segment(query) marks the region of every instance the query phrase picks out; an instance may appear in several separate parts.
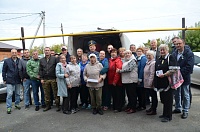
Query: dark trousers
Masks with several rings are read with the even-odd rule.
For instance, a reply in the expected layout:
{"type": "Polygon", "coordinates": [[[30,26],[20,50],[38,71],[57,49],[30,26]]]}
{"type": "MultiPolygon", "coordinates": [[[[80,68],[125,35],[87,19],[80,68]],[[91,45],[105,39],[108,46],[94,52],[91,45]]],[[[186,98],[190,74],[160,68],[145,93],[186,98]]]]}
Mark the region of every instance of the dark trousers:
{"type": "Polygon", "coordinates": [[[150,95],[152,99],[152,103],[151,107],[152,111],[156,112],[158,104],[157,92],[155,90],[151,88],[146,88],[146,91],[149,91],[150,95]]]}
{"type": "Polygon", "coordinates": [[[172,119],[172,113],[173,99],[173,90],[171,89],[167,90],[169,91],[164,91],[160,92],[160,97],[163,104],[163,116],[168,117],[166,118],[172,119]]]}
{"type": "Polygon", "coordinates": [[[104,82],[104,86],[102,88],[102,106],[110,107],[111,103],[111,88],[109,86],[107,80],[108,82],[107,77],[104,82]]]}
{"type": "Polygon", "coordinates": [[[123,102],[123,90],[122,86],[118,86],[110,85],[109,87],[111,88],[113,100],[113,110],[116,110],[121,111],[122,110],[123,102]]]}
{"type": "Polygon", "coordinates": [[[69,97],[63,97],[63,111],[68,111],[69,109],[69,97]]]}
{"type": "Polygon", "coordinates": [[[77,108],[77,93],[78,87],[71,87],[73,88],[69,88],[69,91],[68,89],[70,96],[69,95],[70,98],[70,109],[74,109],[77,108]]]}
{"type": "Polygon", "coordinates": [[[123,84],[123,86],[126,90],[126,92],[128,99],[128,103],[127,108],[136,109],[137,99],[136,89],[137,87],[137,83],[129,83],[127,84],[123,84]]]}
{"type": "Polygon", "coordinates": [[[83,84],[82,86],[81,84],[80,91],[80,96],[82,104],[87,104],[85,105],[91,104],[91,99],[89,93],[89,88],[85,85],[87,84],[83,84]]]}
{"type": "Polygon", "coordinates": [[[139,108],[140,107],[146,108],[146,97],[145,92],[146,94],[144,87],[137,87],[137,91],[136,89],[137,93],[137,95],[139,104],[139,108]]]}

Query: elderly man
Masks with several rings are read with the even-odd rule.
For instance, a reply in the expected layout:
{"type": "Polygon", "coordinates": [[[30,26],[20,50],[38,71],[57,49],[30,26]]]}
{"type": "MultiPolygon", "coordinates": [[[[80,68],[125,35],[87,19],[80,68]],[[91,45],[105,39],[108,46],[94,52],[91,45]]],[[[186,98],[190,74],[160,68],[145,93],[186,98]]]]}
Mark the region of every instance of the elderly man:
{"type": "Polygon", "coordinates": [[[130,46],[130,50],[135,57],[137,57],[136,51],[136,47],[135,44],[131,44],[130,46]]]}
{"type": "Polygon", "coordinates": [[[175,111],[174,109],[173,113],[181,113],[182,110],[182,114],[181,118],[183,119],[185,119],[189,116],[188,115],[190,104],[190,96],[189,92],[191,80],[190,73],[191,75],[193,71],[194,61],[194,55],[191,49],[187,48],[185,45],[185,44],[184,40],[180,39],[177,39],[176,43],[175,41],[176,47],[176,51],[174,51],[172,55],[177,59],[177,62],[180,67],[180,70],[184,80],[184,82],[175,92],[175,111]],[[183,94],[183,101],[182,103],[181,94],[183,94]]]}
{"type": "MultiPolygon", "coordinates": [[[[66,46],[62,46],[61,49],[62,52],[60,53],[66,55],[66,62],[69,63],[70,61],[70,55],[68,51],[66,46]]],[[[59,62],[60,58],[59,57],[57,61],[59,62]]]]}
{"type": "Polygon", "coordinates": [[[160,52],[157,46],[157,41],[158,40],[154,39],[150,41],[150,50],[154,51],[154,55],[155,59],[158,59],[160,56],[160,52]]]}
{"type": "Polygon", "coordinates": [[[94,54],[97,56],[97,60],[99,60],[99,52],[96,51],[96,42],[94,40],[90,40],[88,43],[89,49],[91,51],[88,52],[88,56],[93,53],[94,54]]]}
{"type": "Polygon", "coordinates": [[[83,50],[80,48],[78,48],[77,51],[77,63],[78,65],[81,61],[83,53],[83,50]]]}
{"type": "Polygon", "coordinates": [[[6,100],[7,108],[7,114],[11,114],[12,103],[12,99],[13,91],[15,91],[15,108],[19,109],[20,111],[21,107],[19,106],[20,100],[20,86],[21,81],[20,79],[18,66],[19,62],[19,58],[17,58],[17,51],[16,49],[12,49],[11,52],[11,58],[9,58],[5,60],[3,65],[2,74],[3,80],[7,87],[7,96],[6,100]]]}
{"type": "Polygon", "coordinates": [[[113,45],[109,44],[107,47],[107,50],[106,55],[105,55],[107,59],[111,58],[110,52],[113,48],[113,45]]]}

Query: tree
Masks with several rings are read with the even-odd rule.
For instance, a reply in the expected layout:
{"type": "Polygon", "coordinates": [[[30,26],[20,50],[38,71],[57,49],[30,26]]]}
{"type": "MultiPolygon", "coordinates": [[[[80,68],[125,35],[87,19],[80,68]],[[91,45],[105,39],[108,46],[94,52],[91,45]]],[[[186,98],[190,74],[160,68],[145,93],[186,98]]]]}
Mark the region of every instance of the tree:
{"type": "Polygon", "coordinates": [[[30,50],[31,55],[33,51],[37,50],[39,55],[42,54],[43,54],[44,46],[35,46],[31,49],[30,50]]]}
{"type": "MultiPolygon", "coordinates": [[[[195,52],[200,51],[200,30],[188,30],[187,32],[186,30],[185,37],[185,41],[187,45],[189,45],[193,52],[195,52]]],[[[194,27],[200,27],[200,21],[194,24],[196,25],[194,27]]],[[[182,36],[182,32],[179,32],[178,36],[181,37],[182,36]]],[[[194,26],[190,26],[192,27],[194,26]]]]}
{"type": "Polygon", "coordinates": [[[50,47],[52,51],[53,50],[54,50],[56,54],[57,53],[61,53],[61,47],[64,45],[62,44],[55,44],[50,47]]]}

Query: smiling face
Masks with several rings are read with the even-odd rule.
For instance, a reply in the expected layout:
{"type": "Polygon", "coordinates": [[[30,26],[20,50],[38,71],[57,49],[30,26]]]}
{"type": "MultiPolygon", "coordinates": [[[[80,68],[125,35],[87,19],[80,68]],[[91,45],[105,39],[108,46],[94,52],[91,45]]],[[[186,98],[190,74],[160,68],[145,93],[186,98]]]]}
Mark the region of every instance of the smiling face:
{"type": "Polygon", "coordinates": [[[103,60],[105,57],[105,51],[100,51],[99,56],[100,60],[103,60]]]}
{"type": "Polygon", "coordinates": [[[130,52],[126,52],[125,54],[125,58],[129,59],[132,55],[132,53],[130,52]]]}
{"type": "Polygon", "coordinates": [[[66,63],[66,59],[65,55],[61,55],[60,58],[60,62],[62,63],[66,63]]]}
{"type": "Polygon", "coordinates": [[[175,43],[176,45],[176,49],[179,51],[183,51],[184,49],[184,45],[186,44],[182,41],[184,40],[178,39],[177,39],[175,43]]]}

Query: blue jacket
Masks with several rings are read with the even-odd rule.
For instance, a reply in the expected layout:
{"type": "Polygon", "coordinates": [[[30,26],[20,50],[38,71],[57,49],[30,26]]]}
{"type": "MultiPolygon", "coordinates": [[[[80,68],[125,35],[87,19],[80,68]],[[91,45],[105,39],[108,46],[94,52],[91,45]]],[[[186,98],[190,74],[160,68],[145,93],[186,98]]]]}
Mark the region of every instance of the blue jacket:
{"type": "Polygon", "coordinates": [[[100,62],[103,66],[102,70],[100,72],[101,76],[102,75],[108,72],[109,67],[108,60],[107,58],[102,59],[104,60],[100,60],[100,62]]]}
{"type": "Polygon", "coordinates": [[[147,60],[146,56],[145,55],[141,55],[138,59],[137,57],[138,69],[138,80],[140,83],[141,84],[137,86],[139,87],[144,87],[143,81],[144,77],[144,70],[147,60]]]}
{"type": "Polygon", "coordinates": [[[16,84],[20,84],[21,83],[20,79],[18,66],[19,62],[19,58],[17,58],[16,62],[16,64],[12,58],[9,58],[5,60],[3,66],[2,73],[3,81],[6,81],[6,84],[14,84],[12,85],[16,84]]]}
{"type": "MultiPolygon", "coordinates": [[[[180,70],[183,77],[184,81],[183,85],[189,85],[191,81],[190,73],[191,74],[192,74],[194,65],[194,55],[190,48],[189,48],[185,46],[184,49],[184,51],[182,55],[179,59],[178,61],[177,59],[177,63],[180,67],[180,70]]],[[[178,52],[178,50],[176,50],[171,54],[175,57],[173,58],[177,58],[178,52]]]]}
{"type": "Polygon", "coordinates": [[[84,65],[81,61],[79,64],[81,71],[81,76],[80,74],[81,80],[81,84],[83,85],[87,84],[86,83],[84,80],[83,74],[85,67],[88,63],[88,60],[84,65]]]}

